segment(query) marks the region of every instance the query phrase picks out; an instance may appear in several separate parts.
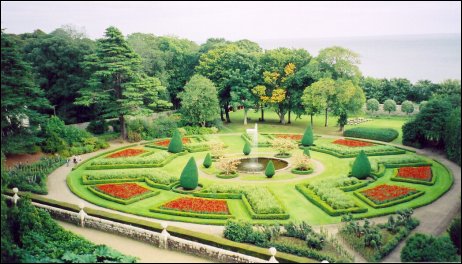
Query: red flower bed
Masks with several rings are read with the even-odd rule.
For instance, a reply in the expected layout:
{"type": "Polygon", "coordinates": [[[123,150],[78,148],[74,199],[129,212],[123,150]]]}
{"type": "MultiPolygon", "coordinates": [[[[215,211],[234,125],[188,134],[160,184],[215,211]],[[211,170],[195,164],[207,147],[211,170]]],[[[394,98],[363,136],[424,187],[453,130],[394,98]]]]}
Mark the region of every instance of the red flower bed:
{"type": "Polygon", "coordinates": [[[107,157],[112,158],[127,157],[136,156],[147,151],[140,149],[126,149],[112,154],[107,157]]]}
{"type": "Polygon", "coordinates": [[[147,189],[134,183],[124,183],[122,184],[108,184],[98,185],[97,184],[96,189],[104,193],[117,198],[124,199],[130,199],[136,196],[143,194],[151,191],[147,189]]]}
{"type": "Polygon", "coordinates": [[[302,135],[298,135],[284,134],[277,134],[276,136],[275,134],[276,138],[282,138],[294,140],[296,141],[300,141],[302,139],[302,135]]]}
{"type": "Polygon", "coordinates": [[[188,212],[210,214],[229,214],[227,203],[225,200],[212,200],[208,199],[196,198],[183,197],[169,202],[161,206],[161,208],[181,211],[188,212]]]}
{"type": "MultiPolygon", "coordinates": [[[[170,139],[166,139],[166,140],[159,141],[152,143],[159,146],[168,147],[168,146],[170,143],[170,139]]],[[[182,143],[185,144],[190,143],[190,139],[188,138],[182,138],[182,143]]]]}
{"type": "Polygon", "coordinates": [[[381,204],[385,203],[405,197],[412,194],[417,193],[417,190],[410,188],[391,185],[383,184],[367,190],[362,191],[361,193],[371,200],[377,204],[381,204]]]}
{"type": "Polygon", "coordinates": [[[374,144],[367,142],[355,140],[343,139],[339,139],[332,142],[332,143],[346,146],[351,147],[360,147],[373,146],[374,144]]]}
{"type": "Polygon", "coordinates": [[[431,181],[432,177],[432,173],[431,168],[430,166],[424,166],[422,167],[405,167],[399,168],[397,177],[399,177],[427,181],[431,181]]]}

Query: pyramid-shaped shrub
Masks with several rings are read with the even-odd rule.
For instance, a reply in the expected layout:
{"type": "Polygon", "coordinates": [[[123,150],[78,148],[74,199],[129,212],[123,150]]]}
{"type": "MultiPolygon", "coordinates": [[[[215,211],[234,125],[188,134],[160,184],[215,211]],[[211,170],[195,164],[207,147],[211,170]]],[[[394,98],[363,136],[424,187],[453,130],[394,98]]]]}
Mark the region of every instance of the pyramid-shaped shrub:
{"type": "Polygon", "coordinates": [[[168,151],[172,153],[177,153],[182,152],[183,148],[182,139],[180,134],[177,129],[175,131],[171,140],[168,147],[168,151]]]}
{"type": "Polygon", "coordinates": [[[207,153],[207,154],[204,160],[203,165],[205,168],[209,168],[212,164],[212,161],[210,153],[207,153]]]}
{"type": "Polygon", "coordinates": [[[301,144],[306,147],[306,146],[310,146],[313,145],[314,141],[314,137],[313,132],[311,125],[308,125],[304,133],[302,140],[301,139],[301,144]]]}
{"type": "Polygon", "coordinates": [[[198,185],[198,170],[194,157],[191,157],[190,159],[184,168],[181,174],[180,179],[180,186],[182,187],[186,190],[194,190],[198,185]]]}
{"type": "Polygon", "coordinates": [[[353,163],[351,176],[360,179],[364,179],[368,177],[370,175],[371,171],[371,165],[369,160],[365,152],[362,149],[358,155],[353,163]]]}
{"type": "Polygon", "coordinates": [[[249,155],[251,152],[251,147],[249,143],[247,142],[246,142],[243,149],[243,152],[245,155],[249,155]]]}
{"type": "Polygon", "coordinates": [[[265,175],[269,178],[272,178],[275,174],[275,168],[273,162],[270,160],[266,167],[265,171],[265,175]]]}

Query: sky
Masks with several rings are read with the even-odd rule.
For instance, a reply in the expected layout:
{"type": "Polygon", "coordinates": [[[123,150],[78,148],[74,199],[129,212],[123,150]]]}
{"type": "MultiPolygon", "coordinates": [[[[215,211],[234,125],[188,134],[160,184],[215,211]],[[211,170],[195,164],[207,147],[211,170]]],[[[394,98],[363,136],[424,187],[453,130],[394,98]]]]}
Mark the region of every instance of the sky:
{"type": "Polygon", "coordinates": [[[136,32],[151,33],[157,35],[172,35],[196,41],[200,43],[211,37],[223,37],[230,40],[247,39],[253,40],[280,39],[330,38],[339,37],[426,34],[461,34],[461,2],[286,2],[115,2],[17,2],[1,1],[1,26],[6,32],[19,34],[40,29],[48,33],[63,25],[72,25],[84,30],[89,37],[93,39],[102,37],[107,26],[116,26],[126,35],[136,32]]]}

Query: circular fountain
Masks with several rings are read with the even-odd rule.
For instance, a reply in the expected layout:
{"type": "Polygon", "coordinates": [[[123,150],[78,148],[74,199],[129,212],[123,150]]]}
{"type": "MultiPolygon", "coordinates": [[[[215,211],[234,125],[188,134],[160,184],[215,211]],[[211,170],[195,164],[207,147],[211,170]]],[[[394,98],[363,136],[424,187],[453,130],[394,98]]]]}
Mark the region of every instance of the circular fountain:
{"type": "Polygon", "coordinates": [[[266,168],[266,167],[270,160],[272,161],[274,165],[276,170],[278,170],[286,168],[289,164],[287,161],[281,159],[273,158],[261,157],[257,157],[259,158],[246,158],[240,159],[240,164],[239,164],[237,169],[239,172],[250,173],[256,173],[263,172],[266,168]]]}

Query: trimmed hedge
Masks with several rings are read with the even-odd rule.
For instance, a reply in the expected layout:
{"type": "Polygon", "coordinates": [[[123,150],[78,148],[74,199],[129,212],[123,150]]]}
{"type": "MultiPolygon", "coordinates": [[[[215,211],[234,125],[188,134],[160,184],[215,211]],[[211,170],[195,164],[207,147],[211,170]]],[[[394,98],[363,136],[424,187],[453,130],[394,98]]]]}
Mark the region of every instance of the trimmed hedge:
{"type": "Polygon", "coordinates": [[[211,167],[212,163],[212,161],[210,153],[207,153],[207,154],[203,162],[203,166],[206,168],[207,168],[211,167]]]}
{"type": "Polygon", "coordinates": [[[243,149],[243,154],[247,156],[248,155],[251,153],[251,145],[247,142],[246,141],[243,149]]]}
{"type": "Polygon", "coordinates": [[[275,175],[275,168],[273,162],[270,160],[267,165],[265,171],[265,173],[266,177],[271,178],[275,175]]]}
{"type": "Polygon", "coordinates": [[[181,174],[180,179],[180,185],[186,190],[194,190],[198,185],[198,179],[199,175],[198,174],[198,170],[194,157],[191,157],[188,162],[185,166],[181,174]]]}
{"type": "Polygon", "coordinates": [[[302,194],[311,202],[315,205],[322,209],[324,212],[331,216],[339,216],[350,213],[364,213],[368,211],[368,209],[364,207],[357,205],[357,207],[345,209],[334,209],[325,202],[324,201],[320,199],[318,195],[301,184],[297,184],[299,185],[295,185],[295,188],[302,194]]]}
{"type": "Polygon", "coordinates": [[[139,195],[130,199],[122,199],[111,196],[100,191],[95,188],[97,187],[92,186],[88,186],[88,190],[92,192],[94,194],[102,198],[107,200],[125,205],[131,204],[138,201],[148,198],[158,195],[161,191],[154,191],[150,190],[149,192],[139,195]]]}
{"type": "Polygon", "coordinates": [[[294,174],[302,175],[306,175],[310,174],[314,171],[311,167],[310,169],[306,171],[302,170],[293,169],[290,171],[294,174]]]}
{"type": "Polygon", "coordinates": [[[175,153],[179,153],[183,151],[183,147],[182,140],[181,136],[177,129],[176,129],[170,142],[168,146],[168,152],[175,153]]]}
{"type": "Polygon", "coordinates": [[[364,179],[370,176],[371,170],[371,165],[369,160],[366,154],[362,149],[354,161],[352,168],[351,173],[352,176],[357,178],[360,179],[364,179]]]}
{"type": "MultiPolygon", "coordinates": [[[[368,156],[375,156],[396,155],[405,154],[407,150],[399,149],[394,147],[388,146],[382,146],[387,148],[382,148],[382,151],[377,150],[373,150],[372,147],[361,148],[357,148],[354,150],[347,150],[346,146],[344,150],[340,150],[341,147],[336,146],[332,147],[326,144],[326,145],[319,144],[311,147],[310,146],[310,150],[319,152],[331,155],[340,158],[352,158],[356,157],[360,150],[363,148],[368,156]]],[[[334,145],[333,143],[329,145],[334,145]]]]}
{"type": "Polygon", "coordinates": [[[435,184],[436,182],[437,175],[433,172],[433,168],[432,171],[432,180],[430,181],[421,180],[409,178],[399,177],[398,174],[398,169],[395,169],[393,173],[393,176],[389,179],[392,181],[402,182],[406,182],[410,183],[426,185],[431,186],[435,184]]]}
{"type": "Polygon", "coordinates": [[[361,138],[382,141],[387,142],[391,142],[399,136],[399,132],[394,129],[389,128],[385,128],[363,127],[356,127],[354,128],[348,129],[344,131],[343,135],[348,137],[361,138]]]}
{"type": "Polygon", "coordinates": [[[356,197],[357,197],[368,205],[374,208],[380,208],[389,207],[398,204],[410,201],[424,194],[426,192],[419,190],[418,191],[418,192],[414,194],[406,196],[406,197],[388,202],[389,203],[377,204],[375,203],[359,192],[357,191],[353,192],[356,197]]]}
{"type": "MultiPolygon", "coordinates": [[[[252,145],[252,140],[247,133],[243,133],[241,136],[242,139],[247,143],[251,145],[252,145]]],[[[258,145],[258,147],[270,147],[273,145],[269,142],[260,142],[259,140],[258,145]]]]}
{"type": "Polygon", "coordinates": [[[308,125],[306,129],[305,130],[303,137],[301,141],[301,144],[306,147],[311,146],[312,146],[314,142],[314,138],[313,131],[311,125],[308,125]]]}
{"type": "Polygon", "coordinates": [[[75,170],[84,164],[88,163],[88,162],[96,159],[105,155],[122,150],[126,148],[135,147],[133,146],[138,146],[138,144],[133,144],[129,145],[126,146],[122,147],[121,147],[111,150],[103,152],[88,159],[79,163],[72,168],[72,171],[75,170]]]}
{"type": "Polygon", "coordinates": [[[252,219],[270,219],[277,220],[275,219],[285,220],[290,218],[290,215],[286,213],[282,213],[278,214],[274,213],[266,214],[259,214],[254,211],[250,203],[245,195],[242,195],[242,200],[244,204],[252,219]]]}
{"type": "Polygon", "coordinates": [[[362,188],[366,186],[371,182],[369,181],[361,181],[360,183],[354,185],[346,186],[337,187],[341,190],[345,192],[348,192],[356,190],[362,188]]]}
{"type": "Polygon", "coordinates": [[[173,154],[169,156],[164,160],[160,163],[154,164],[122,164],[102,165],[91,165],[85,169],[89,170],[96,170],[117,169],[138,168],[152,168],[163,167],[177,157],[180,156],[187,154],[189,152],[181,152],[179,153],[173,154]]]}
{"type": "Polygon", "coordinates": [[[163,202],[156,205],[149,209],[149,211],[156,213],[166,214],[171,215],[187,217],[191,217],[205,219],[222,219],[226,220],[227,219],[234,218],[234,216],[230,214],[222,214],[202,213],[188,212],[177,210],[173,210],[161,208],[162,206],[163,205],[167,203],[175,200],[179,198],[177,197],[174,198],[163,202]]]}
{"type": "Polygon", "coordinates": [[[144,178],[145,182],[148,186],[159,189],[167,190],[171,190],[173,187],[174,186],[178,184],[178,181],[172,183],[168,185],[156,183],[148,178],[144,178]]]}
{"type": "Polygon", "coordinates": [[[238,173],[234,172],[228,175],[221,172],[217,174],[216,177],[222,179],[230,179],[238,177],[239,175],[238,173]]]}

